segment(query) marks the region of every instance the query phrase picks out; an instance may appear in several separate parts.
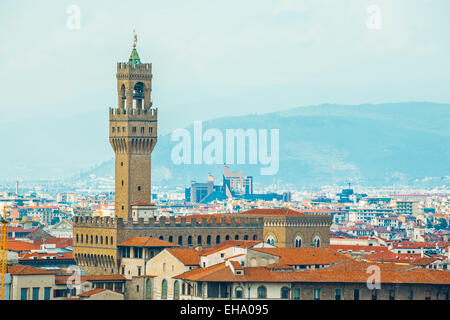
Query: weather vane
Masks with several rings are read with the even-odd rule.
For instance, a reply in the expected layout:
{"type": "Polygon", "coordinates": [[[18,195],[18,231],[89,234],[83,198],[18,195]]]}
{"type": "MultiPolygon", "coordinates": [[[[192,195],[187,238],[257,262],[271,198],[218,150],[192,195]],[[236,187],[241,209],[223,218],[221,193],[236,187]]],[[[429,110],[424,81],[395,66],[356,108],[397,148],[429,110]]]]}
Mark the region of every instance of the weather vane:
{"type": "Polygon", "coordinates": [[[136,48],[137,40],[137,35],[135,31],[135,29],[133,29],[134,35],[134,40],[133,47],[136,48]]]}

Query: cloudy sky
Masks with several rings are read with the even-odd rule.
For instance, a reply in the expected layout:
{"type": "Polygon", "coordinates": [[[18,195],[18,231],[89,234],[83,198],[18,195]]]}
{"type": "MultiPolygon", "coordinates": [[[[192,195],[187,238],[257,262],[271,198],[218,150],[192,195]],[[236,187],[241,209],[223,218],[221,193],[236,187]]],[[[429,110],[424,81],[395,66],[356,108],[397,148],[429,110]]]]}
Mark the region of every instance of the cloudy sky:
{"type": "Polygon", "coordinates": [[[450,43],[450,2],[446,0],[337,0],[333,1],[311,0],[271,1],[267,0],[223,1],[208,0],[128,1],[28,1],[2,0],[0,4],[0,60],[2,99],[0,106],[4,122],[8,118],[43,116],[57,113],[65,116],[101,110],[116,105],[115,67],[117,61],[127,61],[131,49],[134,27],[138,34],[138,51],[143,62],[152,62],[154,72],[153,101],[160,111],[160,132],[165,133],[196,120],[203,120],[222,116],[261,113],[323,103],[344,103],[349,104],[415,101],[450,102],[450,61],[449,57],[450,43]],[[71,4],[80,8],[80,29],[70,29],[67,22],[73,16],[66,11],[71,4]],[[368,28],[368,20],[374,17],[371,4],[379,9],[380,29],[368,28]]]}

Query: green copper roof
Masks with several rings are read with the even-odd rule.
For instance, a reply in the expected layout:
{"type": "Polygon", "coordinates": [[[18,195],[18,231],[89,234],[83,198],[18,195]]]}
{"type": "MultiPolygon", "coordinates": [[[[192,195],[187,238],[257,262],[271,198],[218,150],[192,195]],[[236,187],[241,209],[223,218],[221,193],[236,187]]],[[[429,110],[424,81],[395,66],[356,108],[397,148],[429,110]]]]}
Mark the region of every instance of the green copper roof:
{"type": "Polygon", "coordinates": [[[129,61],[129,65],[130,63],[133,67],[137,65],[140,65],[141,63],[139,56],[137,52],[136,48],[133,48],[133,49],[130,56],[129,61]]]}

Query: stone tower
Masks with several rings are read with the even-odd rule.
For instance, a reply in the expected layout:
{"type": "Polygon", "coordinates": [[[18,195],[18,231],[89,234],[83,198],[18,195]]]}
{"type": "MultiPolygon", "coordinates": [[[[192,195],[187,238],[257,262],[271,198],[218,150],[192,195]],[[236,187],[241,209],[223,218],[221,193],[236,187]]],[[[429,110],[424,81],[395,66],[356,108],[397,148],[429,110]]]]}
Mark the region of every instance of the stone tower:
{"type": "Polygon", "coordinates": [[[157,109],[152,107],[151,97],[152,79],[152,63],[142,63],[136,49],[136,37],[128,63],[117,63],[117,80],[118,108],[110,108],[110,118],[109,123],[110,143],[115,153],[115,216],[127,220],[131,218],[131,205],[135,203],[151,203],[151,153],[157,142],[157,109]]]}

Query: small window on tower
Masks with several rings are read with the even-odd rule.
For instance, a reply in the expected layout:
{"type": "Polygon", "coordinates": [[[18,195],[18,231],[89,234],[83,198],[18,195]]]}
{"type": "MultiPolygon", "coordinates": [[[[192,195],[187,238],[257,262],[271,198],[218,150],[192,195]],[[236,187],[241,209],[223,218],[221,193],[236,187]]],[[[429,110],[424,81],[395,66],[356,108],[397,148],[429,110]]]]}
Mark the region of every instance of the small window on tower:
{"type": "Polygon", "coordinates": [[[121,162],[121,166],[123,167],[123,162],[121,162]]]}
{"type": "Polygon", "coordinates": [[[124,186],[124,180],[121,181],[122,186],[124,186]]]}
{"type": "Polygon", "coordinates": [[[125,127],[122,127],[122,131],[125,132],[125,127]]]}
{"type": "Polygon", "coordinates": [[[141,127],[141,132],[142,134],[145,133],[145,127],[141,127]]]}
{"type": "Polygon", "coordinates": [[[120,127],[117,127],[117,132],[120,132],[120,127]]]}
{"type": "Polygon", "coordinates": [[[150,127],[149,128],[149,133],[151,134],[153,130],[152,129],[154,128],[150,127]]]}
{"type": "Polygon", "coordinates": [[[115,131],[115,127],[112,127],[112,131],[114,134],[115,131]]]}
{"type": "Polygon", "coordinates": [[[141,191],[141,186],[138,186],[137,190],[138,188],[138,191],[141,191]]]}
{"type": "Polygon", "coordinates": [[[136,131],[136,127],[133,127],[132,130],[133,133],[137,132],[136,131]]]}

